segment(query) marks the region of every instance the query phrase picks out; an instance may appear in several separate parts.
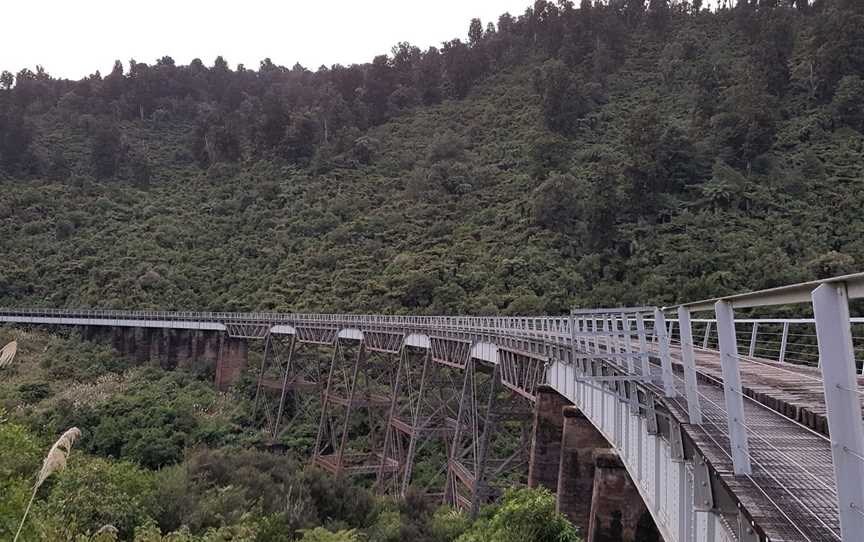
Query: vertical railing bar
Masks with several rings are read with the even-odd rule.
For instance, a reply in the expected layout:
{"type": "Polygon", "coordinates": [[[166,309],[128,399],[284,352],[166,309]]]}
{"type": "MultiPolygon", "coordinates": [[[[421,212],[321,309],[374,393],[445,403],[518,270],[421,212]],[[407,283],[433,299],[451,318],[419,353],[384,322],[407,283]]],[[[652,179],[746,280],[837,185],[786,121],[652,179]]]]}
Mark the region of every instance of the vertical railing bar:
{"type": "Polygon", "coordinates": [[[648,348],[648,341],[645,329],[643,313],[636,313],[636,324],[639,343],[639,348],[642,376],[646,377],[646,379],[650,379],[650,364],[648,348]]]}
{"type": "Polygon", "coordinates": [[[758,322],[753,321],[752,328],[750,343],[749,348],[749,357],[754,357],[755,353],[756,344],[758,331],[758,322]]]}
{"type": "MultiPolygon", "coordinates": [[[[628,316],[624,313],[621,313],[623,344],[623,352],[627,354],[631,354],[633,350],[632,347],[632,338],[630,332],[630,324],[628,316]]],[[[626,359],[627,369],[628,374],[632,375],[635,374],[634,367],[634,361],[633,357],[628,355],[626,359]]]]}
{"type": "Polygon", "coordinates": [[[654,326],[657,331],[659,355],[661,362],[663,386],[665,396],[672,398],[676,396],[674,381],[674,376],[669,348],[669,339],[668,332],[665,321],[665,315],[659,308],[655,308],[654,315],[654,326]]]}
{"type": "Polygon", "coordinates": [[[782,364],[785,360],[785,356],[787,347],[789,330],[789,322],[784,322],[781,340],[781,345],[778,360],[782,364]]]}
{"type": "Polygon", "coordinates": [[[679,328],[681,351],[685,377],[685,390],[687,400],[689,423],[698,425],[702,423],[702,414],[698,390],[694,348],[692,334],[692,330],[689,310],[683,307],[678,307],[678,311],[679,328]]]}
{"type": "Polygon", "coordinates": [[[736,475],[748,475],[752,472],[750,461],[749,449],[743,409],[743,394],[741,386],[739,362],[733,309],[729,302],[721,300],[715,304],[718,338],[720,353],[727,422],[731,451],[733,458],[733,470],[736,475]]]}
{"type": "Polygon", "coordinates": [[[812,291],[812,297],[818,347],[824,390],[840,518],[841,536],[844,541],[859,539],[864,530],[864,463],[860,458],[864,456],[864,430],[861,418],[861,400],[859,395],[846,285],[825,283],[812,291]]]}

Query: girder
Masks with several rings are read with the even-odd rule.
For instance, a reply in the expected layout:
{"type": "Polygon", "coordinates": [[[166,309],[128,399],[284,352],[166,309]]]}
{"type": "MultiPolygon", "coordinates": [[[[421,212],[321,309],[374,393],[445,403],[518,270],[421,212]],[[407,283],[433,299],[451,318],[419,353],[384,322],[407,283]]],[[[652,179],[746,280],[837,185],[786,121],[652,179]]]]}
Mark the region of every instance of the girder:
{"type": "Polygon", "coordinates": [[[430,344],[432,359],[437,362],[457,368],[464,369],[469,361],[472,343],[469,341],[444,337],[431,336],[430,339],[430,344]]]}
{"type": "Polygon", "coordinates": [[[333,345],[339,332],[339,328],[334,326],[321,326],[297,325],[295,328],[298,341],[302,343],[306,343],[324,345],[333,345]]]}
{"type": "Polygon", "coordinates": [[[229,336],[235,338],[262,339],[268,335],[271,326],[268,324],[252,322],[225,322],[225,328],[229,336]]]}

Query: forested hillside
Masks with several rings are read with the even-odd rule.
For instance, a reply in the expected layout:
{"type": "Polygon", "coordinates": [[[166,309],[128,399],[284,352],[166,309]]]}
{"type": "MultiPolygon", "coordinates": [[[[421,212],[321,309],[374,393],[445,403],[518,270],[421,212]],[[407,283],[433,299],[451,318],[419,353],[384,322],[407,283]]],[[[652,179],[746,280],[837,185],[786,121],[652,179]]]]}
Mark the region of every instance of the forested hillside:
{"type": "MultiPolygon", "coordinates": [[[[744,0],[711,12],[700,1],[626,0],[537,2],[519,15],[469,23],[468,41],[456,39],[424,51],[404,42],[365,65],[285,68],[265,59],[257,68],[230,65],[222,58],[180,67],[167,55],[154,63],[118,62],[111,73],[72,81],[53,78],[41,68],[0,75],[0,305],[180,309],[511,314],[560,313],[573,306],[672,302],[864,269],[864,16],[862,0],[744,0]]],[[[299,429],[274,443],[260,430],[264,423],[253,407],[260,344],[253,346],[248,370],[230,392],[216,392],[206,367],[169,370],[134,363],[110,348],[66,332],[4,328],[0,332],[0,426],[0,540],[10,540],[21,525],[20,541],[345,542],[575,542],[579,534],[555,509],[548,491],[513,490],[475,521],[414,494],[399,503],[306,466],[308,441],[299,429]]]]}
{"type": "Polygon", "coordinates": [[[0,304],[182,309],[517,313],[560,312],[573,305],[670,301],[763,287],[862,268],[864,223],[858,216],[864,202],[864,4],[856,0],[744,0],[716,12],[700,10],[700,3],[630,0],[580,5],[540,1],[518,16],[502,15],[497,22],[471,21],[467,42],[456,39],[423,51],[404,42],[364,65],[288,69],[265,60],[256,69],[226,63],[178,65],[167,55],[152,64],[133,61],[77,81],[55,79],[41,69],[0,76],[0,247],[5,255],[0,274],[0,304]]]}

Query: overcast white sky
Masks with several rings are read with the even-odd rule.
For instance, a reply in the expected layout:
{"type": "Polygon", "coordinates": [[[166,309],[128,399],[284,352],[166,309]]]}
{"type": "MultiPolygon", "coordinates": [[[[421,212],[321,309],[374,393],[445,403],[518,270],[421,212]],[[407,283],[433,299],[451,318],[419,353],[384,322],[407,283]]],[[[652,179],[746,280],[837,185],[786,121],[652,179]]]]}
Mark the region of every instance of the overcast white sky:
{"type": "Polygon", "coordinates": [[[457,37],[465,38],[471,17],[480,17],[484,25],[489,21],[496,22],[501,13],[521,14],[532,0],[174,0],[0,0],[3,26],[0,48],[0,70],[18,71],[41,63],[52,76],[77,79],[99,70],[104,75],[109,73],[115,59],[120,59],[126,67],[130,58],[151,64],[160,56],[169,55],[180,65],[198,56],[208,67],[220,53],[233,68],[239,63],[255,69],[262,58],[269,57],[276,63],[291,67],[296,61],[313,70],[321,65],[346,64],[370,61],[375,55],[385,53],[398,41],[408,41],[423,48],[457,37]]]}

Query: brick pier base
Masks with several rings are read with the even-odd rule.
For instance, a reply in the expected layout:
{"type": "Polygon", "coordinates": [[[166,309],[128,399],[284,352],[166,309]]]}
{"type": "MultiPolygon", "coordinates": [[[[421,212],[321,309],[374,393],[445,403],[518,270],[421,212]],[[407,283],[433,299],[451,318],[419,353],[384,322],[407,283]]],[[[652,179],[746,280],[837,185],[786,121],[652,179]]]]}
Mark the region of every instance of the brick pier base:
{"type": "MultiPolygon", "coordinates": [[[[576,406],[568,406],[563,409],[564,422],[557,490],[557,510],[565,515],[584,534],[589,531],[595,473],[594,451],[598,449],[606,449],[610,447],[609,443],[594,427],[582,412],[576,406]]],[[[585,542],[591,542],[586,537],[585,542]]]]}
{"type": "Polygon", "coordinates": [[[561,453],[562,438],[564,426],[563,408],[570,404],[568,400],[552,388],[542,384],[535,391],[536,400],[535,405],[528,483],[530,487],[544,486],[553,492],[557,491],[561,453]]]}
{"type": "Polygon", "coordinates": [[[183,368],[199,374],[213,374],[216,387],[225,390],[238,380],[248,361],[248,343],[246,339],[232,338],[221,332],[196,330],[177,330],[153,328],[94,326],[81,326],[80,331],[82,337],[88,340],[99,340],[110,343],[117,351],[141,364],[150,364],[159,366],[165,369],[183,368]]]}
{"type": "Polygon", "coordinates": [[[594,480],[591,500],[590,521],[586,542],[657,542],[661,539],[642,498],[618,455],[613,450],[596,450],[593,455],[594,465],[594,480]]]}

